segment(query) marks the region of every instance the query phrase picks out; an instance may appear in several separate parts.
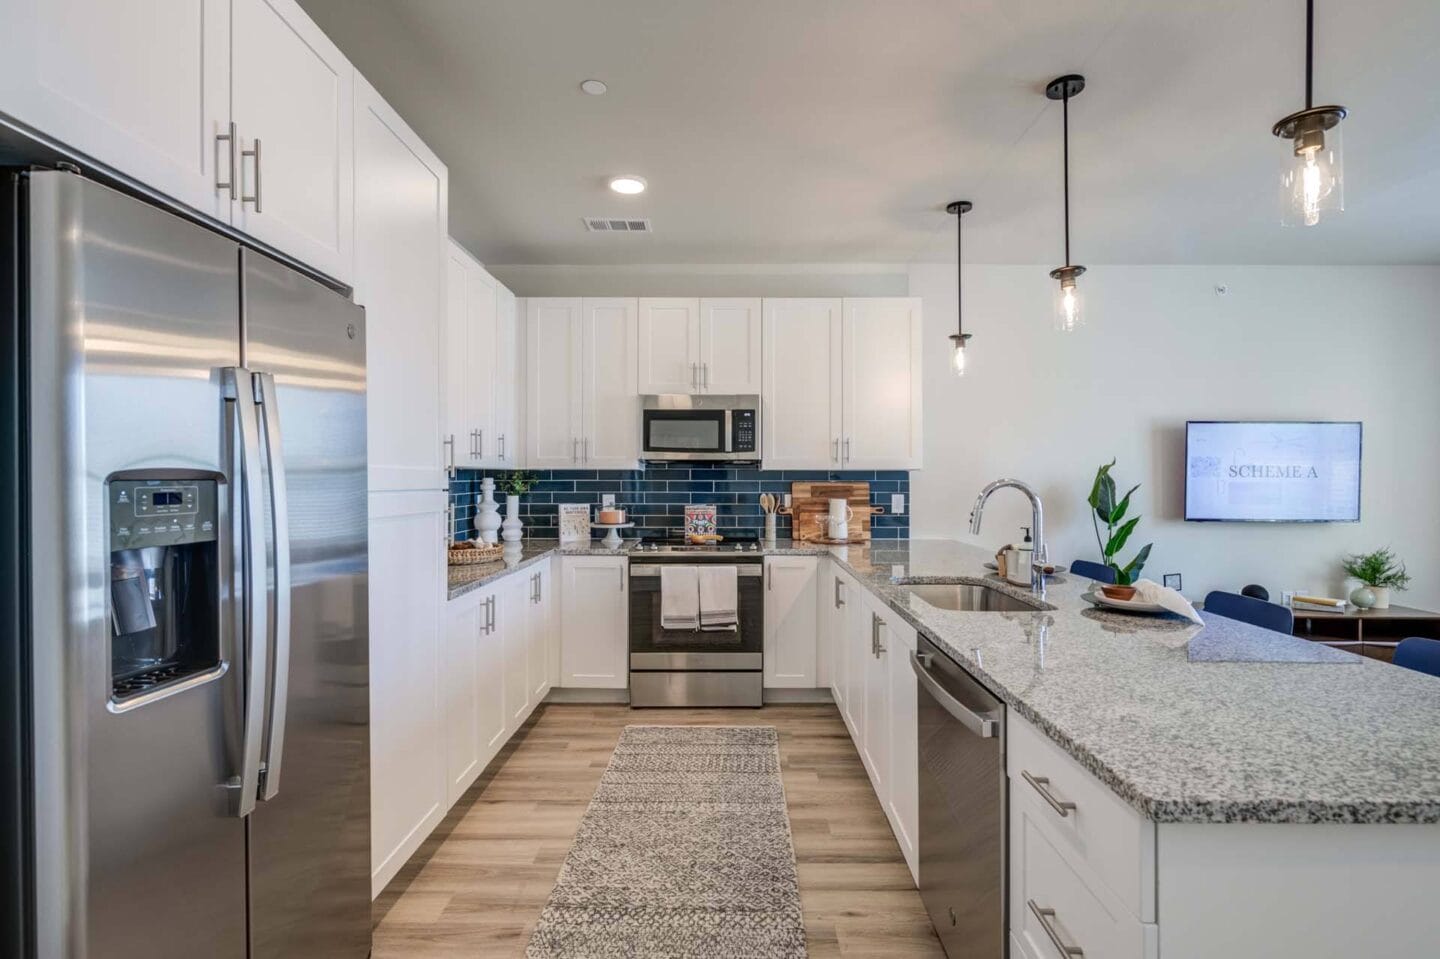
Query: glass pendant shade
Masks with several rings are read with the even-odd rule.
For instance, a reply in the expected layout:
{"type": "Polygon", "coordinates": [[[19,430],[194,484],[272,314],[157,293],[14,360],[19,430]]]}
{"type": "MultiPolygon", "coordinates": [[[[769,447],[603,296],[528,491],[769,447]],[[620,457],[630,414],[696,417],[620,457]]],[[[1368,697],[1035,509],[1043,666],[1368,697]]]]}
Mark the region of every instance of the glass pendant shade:
{"type": "Polygon", "coordinates": [[[950,336],[953,346],[952,351],[951,370],[956,376],[963,377],[966,372],[968,340],[972,337],[968,334],[956,334],[950,336]]]}
{"type": "Polygon", "coordinates": [[[1324,216],[1337,214],[1344,211],[1342,134],[1339,125],[1324,129],[1317,128],[1297,133],[1294,139],[1287,141],[1287,154],[1280,179],[1282,223],[1287,226],[1316,226],[1324,216]]]}
{"type": "Polygon", "coordinates": [[[1062,332],[1073,332],[1082,325],[1084,320],[1081,297],[1074,278],[1060,280],[1056,292],[1054,318],[1055,330],[1062,332]]]}

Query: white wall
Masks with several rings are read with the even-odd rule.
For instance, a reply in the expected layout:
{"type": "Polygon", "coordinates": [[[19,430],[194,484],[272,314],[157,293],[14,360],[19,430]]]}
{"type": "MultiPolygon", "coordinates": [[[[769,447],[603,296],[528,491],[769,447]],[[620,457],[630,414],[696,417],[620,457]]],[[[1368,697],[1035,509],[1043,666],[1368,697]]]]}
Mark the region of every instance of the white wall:
{"type": "MultiPolygon", "coordinates": [[[[487,269],[518,296],[767,296],[776,297],[905,296],[909,281],[904,264],[825,264],[707,265],[571,266],[555,265],[511,266],[487,264],[487,269]]],[[[624,243],[625,236],[610,237],[613,242],[624,243]]]]}
{"type": "MultiPolygon", "coordinates": [[[[974,334],[969,374],[962,380],[949,373],[947,335],[955,330],[955,266],[925,264],[910,269],[910,294],[923,297],[925,310],[925,469],[912,475],[912,536],[968,539],[968,511],[978,490],[991,479],[1011,475],[1037,485],[1045,502],[1053,559],[1099,558],[1085,501],[1096,466],[1117,457],[1116,478],[1123,488],[1142,482],[1135,501],[1144,517],[1132,543],[1155,542],[1147,576],[1180,571],[1189,597],[1257,581],[1271,590],[1302,588],[1340,596],[1344,585],[1337,560],[1345,552],[1391,545],[1407,563],[1415,581],[1397,603],[1440,609],[1440,267],[1096,267],[1081,279],[1088,326],[1068,336],[1050,329],[1051,284],[1046,266],[966,266],[966,330],[974,334]],[[1190,524],[1183,522],[1183,444],[1186,419],[1356,419],[1364,421],[1362,521],[1358,524],[1292,525],[1190,524]]],[[[993,546],[1016,540],[1030,513],[1021,495],[1003,490],[990,502],[979,542],[993,546]]]]}

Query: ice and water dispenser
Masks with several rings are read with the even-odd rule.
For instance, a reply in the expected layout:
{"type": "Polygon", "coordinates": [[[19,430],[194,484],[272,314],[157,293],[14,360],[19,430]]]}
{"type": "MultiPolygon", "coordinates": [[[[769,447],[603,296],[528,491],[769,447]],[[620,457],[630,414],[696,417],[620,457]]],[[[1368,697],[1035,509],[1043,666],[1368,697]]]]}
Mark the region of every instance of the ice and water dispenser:
{"type": "Polygon", "coordinates": [[[108,484],[109,509],[112,700],[121,703],[215,668],[221,661],[219,608],[221,564],[216,478],[154,478],[137,479],[113,477],[108,484]]]}

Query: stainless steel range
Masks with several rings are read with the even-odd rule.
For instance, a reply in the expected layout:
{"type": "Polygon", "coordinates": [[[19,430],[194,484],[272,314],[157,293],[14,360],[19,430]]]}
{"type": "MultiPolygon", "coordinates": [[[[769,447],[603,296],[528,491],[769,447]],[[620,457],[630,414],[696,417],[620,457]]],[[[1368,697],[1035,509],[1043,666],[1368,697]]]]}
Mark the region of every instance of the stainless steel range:
{"type": "Polygon", "coordinates": [[[764,566],[757,542],[704,546],[661,542],[636,547],[630,555],[629,662],[630,703],[634,707],[724,706],[757,707],[762,705],[763,665],[763,610],[764,566]],[[672,630],[661,624],[661,568],[667,564],[720,564],[737,566],[737,628],[732,631],[672,630]]]}

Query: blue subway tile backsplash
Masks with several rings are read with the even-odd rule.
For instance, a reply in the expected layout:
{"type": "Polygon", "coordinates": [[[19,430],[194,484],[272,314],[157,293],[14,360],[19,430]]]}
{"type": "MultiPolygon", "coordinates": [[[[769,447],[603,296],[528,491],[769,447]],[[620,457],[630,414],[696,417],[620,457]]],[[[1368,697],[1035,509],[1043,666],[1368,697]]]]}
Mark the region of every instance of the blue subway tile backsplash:
{"type": "MultiPolygon", "coordinates": [[[[533,471],[539,479],[535,487],[521,499],[521,516],[527,538],[558,538],[558,503],[601,504],[603,494],[614,493],[617,505],[627,509],[635,527],[621,532],[626,537],[654,538],[675,535],[683,528],[686,505],[715,504],[720,529],[759,535],[763,529],[763,513],[758,504],[760,492],[789,493],[792,480],[837,480],[870,482],[872,505],[883,506],[888,512],[872,518],[872,539],[901,539],[909,537],[909,473],[905,471],[873,471],[759,470],[752,468],[696,467],[666,467],[637,470],[598,471],[574,470],[533,471]],[[890,497],[896,493],[906,494],[907,513],[889,515],[890,497]]],[[[449,485],[457,539],[472,538],[475,509],[485,471],[459,470],[449,485]]],[[[789,516],[778,516],[779,536],[789,536],[789,516]]],[[[497,490],[496,497],[503,515],[504,494],[497,490]]]]}

